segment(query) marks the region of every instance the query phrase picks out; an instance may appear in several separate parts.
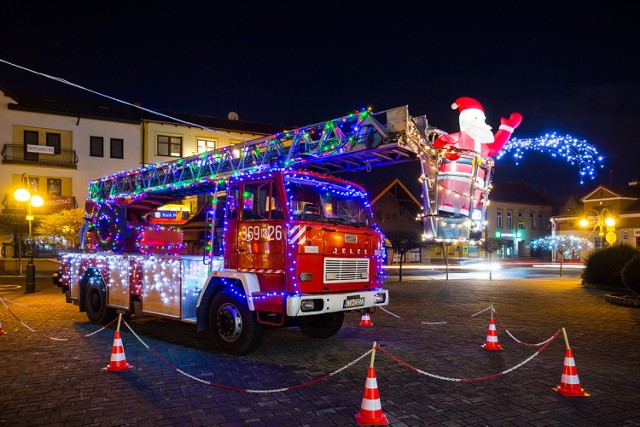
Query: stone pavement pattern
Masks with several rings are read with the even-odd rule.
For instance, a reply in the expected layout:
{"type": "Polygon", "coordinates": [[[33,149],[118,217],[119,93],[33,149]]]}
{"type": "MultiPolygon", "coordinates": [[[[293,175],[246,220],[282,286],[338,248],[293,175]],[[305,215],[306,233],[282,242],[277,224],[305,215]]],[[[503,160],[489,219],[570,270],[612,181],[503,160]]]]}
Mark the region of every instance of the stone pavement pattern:
{"type": "Polygon", "coordinates": [[[136,368],[118,373],[103,371],[111,356],[114,326],[87,338],[82,336],[100,329],[73,305],[66,303],[58,288],[39,282],[36,294],[1,292],[0,296],[16,303],[8,306],[21,321],[45,335],[71,340],[58,342],[29,331],[0,304],[2,326],[7,334],[0,337],[0,425],[15,426],[83,425],[110,426],[355,426],[354,414],[360,411],[369,357],[325,380],[303,387],[276,393],[245,393],[203,384],[179,374],[171,365],[208,382],[244,389],[275,389],[303,384],[345,366],[369,350],[374,340],[403,361],[425,372],[452,378],[477,378],[504,371],[524,361],[539,348],[518,344],[506,334],[503,325],[520,341],[539,344],[565,325],[582,385],[593,396],[586,398],[566,398],[550,390],[560,383],[565,350],[561,335],[534,359],[506,375],[484,381],[454,382],[433,378],[408,369],[380,351],[376,353],[375,368],[383,412],[393,426],[547,426],[640,425],[640,389],[637,378],[640,358],[640,310],[604,303],[601,291],[583,289],[576,278],[504,280],[434,280],[388,284],[392,296],[388,310],[403,318],[399,319],[381,311],[372,314],[373,327],[359,327],[360,314],[348,314],[342,331],[326,341],[307,338],[295,328],[266,330],[262,346],[248,356],[234,357],[215,352],[206,334],[196,334],[194,325],[149,318],[132,318],[129,322],[133,329],[166,363],[145,348],[123,325],[121,332],[127,361],[136,368]],[[487,334],[490,312],[445,325],[420,325],[420,321],[448,321],[476,313],[492,304],[496,308],[498,337],[504,351],[487,351],[481,348],[487,334]]]}

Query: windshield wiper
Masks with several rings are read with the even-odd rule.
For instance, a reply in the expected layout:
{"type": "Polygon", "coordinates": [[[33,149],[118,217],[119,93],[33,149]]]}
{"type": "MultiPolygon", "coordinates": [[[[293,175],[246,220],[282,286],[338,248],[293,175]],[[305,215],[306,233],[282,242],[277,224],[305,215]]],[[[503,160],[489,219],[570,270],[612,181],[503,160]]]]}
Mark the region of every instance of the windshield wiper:
{"type": "Polygon", "coordinates": [[[362,222],[355,219],[348,219],[340,217],[335,217],[331,219],[333,219],[342,223],[345,224],[351,225],[357,227],[366,226],[367,224],[362,222]]]}

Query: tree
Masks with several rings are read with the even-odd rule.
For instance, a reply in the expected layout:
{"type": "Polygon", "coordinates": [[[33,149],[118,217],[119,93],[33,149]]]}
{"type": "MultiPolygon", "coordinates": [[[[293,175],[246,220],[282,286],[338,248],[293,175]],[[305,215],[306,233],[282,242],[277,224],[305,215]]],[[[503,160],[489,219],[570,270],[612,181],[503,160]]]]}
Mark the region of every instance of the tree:
{"type": "Polygon", "coordinates": [[[85,210],[76,208],[78,209],[65,209],[42,217],[35,231],[38,236],[44,241],[50,244],[61,246],[68,248],[77,248],[79,244],[79,232],[84,222],[85,210]]]}
{"type": "Polygon", "coordinates": [[[480,240],[478,244],[480,248],[482,248],[488,256],[489,260],[489,277],[491,281],[492,279],[491,255],[496,252],[506,244],[505,240],[489,236],[487,238],[480,240]]]}
{"type": "Polygon", "coordinates": [[[592,248],[594,246],[585,238],[579,237],[572,235],[558,235],[554,236],[546,236],[531,242],[531,246],[534,248],[540,247],[546,250],[554,251],[560,255],[560,276],[562,276],[563,262],[566,255],[569,255],[573,252],[579,252],[584,249],[592,248]]]}
{"type": "Polygon", "coordinates": [[[399,281],[402,281],[402,270],[404,258],[407,252],[408,252],[412,249],[425,245],[418,232],[406,231],[391,231],[385,235],[390,241],[395,252],[399,257],[399,281]]]}
{"type": "MultiPolygon", "coordinates": [[[[4,214],[0,216],[0,235],[3,239],[10,236],[11,240],[14,245],[14,257],[16,253],[19,260],[22,256],[22,236],[28,232],[28,223],[24,214],[4,214]]],[[[38,220],[35,221],[37,225],[38,220]]]]}
{"type": "Polygon", "coordinates": [[[10,233],[22,233],[28,231],[28,224],[25,218],[25,214],[4,214],[0,216],[0,230],[10,233]]]}

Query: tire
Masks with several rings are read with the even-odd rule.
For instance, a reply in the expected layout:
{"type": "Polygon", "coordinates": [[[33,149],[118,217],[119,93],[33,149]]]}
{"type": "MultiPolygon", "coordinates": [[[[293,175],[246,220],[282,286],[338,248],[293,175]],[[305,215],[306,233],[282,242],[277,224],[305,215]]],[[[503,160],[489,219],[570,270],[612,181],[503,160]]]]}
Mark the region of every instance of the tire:
{"type": "Polygon", "coordinates": [[[209,328],[214,345],[223,352],[235,355],[243,355],[256,349],[261,341],[264,327],[256,321],[255,313],[249,310],[243,296],[238,296],[231,293],[227,290],[221,290],[214,298],[211,304],[209,312],[209,328]]]}
{"type": "Polygon", "coordinates": [[[101,281],[100,283],[92,283],[87,285],[85,292],[86,313],[89,320],[95,323],[106,323],[114,319],[116,315],[116,310],[107,307],[106,291],[104,290],[104,286],[101,281]]]}
{"type": "Polygon", "coordinates": [[[308,337],[325,339],[335,335],[341,328],[343,324],[345,313],[343,312],[336,312],[334,313],[329,313],[311,316],[303,318],[299,321],[301,322],[299,326],[304,335],[308,337]]]}

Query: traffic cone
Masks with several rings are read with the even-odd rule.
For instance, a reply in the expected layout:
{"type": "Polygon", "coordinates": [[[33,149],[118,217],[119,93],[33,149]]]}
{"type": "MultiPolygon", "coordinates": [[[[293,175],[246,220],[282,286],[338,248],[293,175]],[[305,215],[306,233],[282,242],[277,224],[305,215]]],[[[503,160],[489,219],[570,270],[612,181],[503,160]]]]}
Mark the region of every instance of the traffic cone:
{"type": "Polygon", "coordinates": [[[370,318],[370,314],[368,313],[364,313],[362,316],[359,326],[373,326],[373,325],[370,318]]]}
{"type": "Polygon", "coordinates": [[[576,366],[573,356],[572,350],[568,345],[568,341],[566,337],[566,332],[563,327],[563,332],[565,335],[565,339],[567,346],[565,354],[563,369],[560,384],[559,386],[552,389],[565,396],[579,397],[581,396],[586,397],[591,396],[582,388],[581,388],[576,366]]]}
{"type": "Polygon", "coordinates": [[[481,346],[487,350],[503,350],[503,348],[499,345],[498,340],[495,323],[493,317],[493,312],[491,317],[487,335],[485,344],[481,346]]]}
{"type": "Polygon", "coordinates": [[[354,415],[357,425],[361,426],[370,425],[389,425],[389,423],[381,408],[380,398],[376,380],[375,369],[373,365],[374,361],[376,344],[374,341],[370,366],[368,369],[360,412],[354,415]]]}
{"type": "Polygon", "coordinates": [[[125,354],[119,330],[122,316],[120,312],[117,328],[115,332],[114,337],[110,362],[104,369],[113,372],[117,372],[133,368],[133,366],[127,363],[125,354]]]}
{"type": "Polygon", "coordinates": [[[0,335],[4,335],[6,332],[3,330],[2,325],[1,318],[0,321],[0,335]]]}

